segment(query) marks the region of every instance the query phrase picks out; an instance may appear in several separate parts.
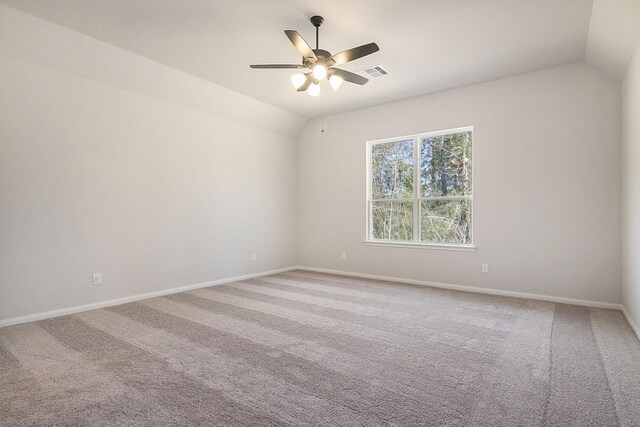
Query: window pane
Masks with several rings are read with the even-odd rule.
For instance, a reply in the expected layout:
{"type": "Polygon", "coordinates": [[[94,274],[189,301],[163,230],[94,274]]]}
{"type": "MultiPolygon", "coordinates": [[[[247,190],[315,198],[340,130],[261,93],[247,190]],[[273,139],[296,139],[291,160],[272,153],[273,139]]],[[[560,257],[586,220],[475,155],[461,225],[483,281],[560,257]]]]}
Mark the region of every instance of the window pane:
{"type": "Polygon", "coordinates": [[[371,151],[372,199],[400,198],[413,198],[413,175],[414,171],[413,158],[413,140],[407,140],[394,142],[377,144],[371,147],[371,151]]]}
{"type": "Polygon", "coordinates": [[[382,240],[412,240],[413,216],[413,202],[402,202],[381,201],[377,202],[371,202],[372,238],[382,240]]]}
{"type": "Polygon", "coordinates": [[[472,131],[466,131],[452,134],[421,138],[420,143],[421,192],[423,197],[452,196],[467,196],[472,194],[472,131]]]}
{"type": "Polygon", "coordinates": [[[421,238],[423,242],[440,243],[449,243],[466,244],[471,243],[471,200],[465,199],[460,200],[434,200],[422,201],[421,208],[421,238]]]}

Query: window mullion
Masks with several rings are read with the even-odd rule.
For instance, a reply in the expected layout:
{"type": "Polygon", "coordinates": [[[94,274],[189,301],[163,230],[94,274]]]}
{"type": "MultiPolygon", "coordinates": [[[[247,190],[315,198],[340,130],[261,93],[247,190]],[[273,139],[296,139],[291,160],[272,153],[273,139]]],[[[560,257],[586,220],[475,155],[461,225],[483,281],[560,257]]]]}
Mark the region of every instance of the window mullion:
{"type": "Polygon", "coordinates": [[[420,173],[419,138],[414,136],[414,183],[413,216],[413,232],[412,236],[414,242],[420,242],[420,173]]]}

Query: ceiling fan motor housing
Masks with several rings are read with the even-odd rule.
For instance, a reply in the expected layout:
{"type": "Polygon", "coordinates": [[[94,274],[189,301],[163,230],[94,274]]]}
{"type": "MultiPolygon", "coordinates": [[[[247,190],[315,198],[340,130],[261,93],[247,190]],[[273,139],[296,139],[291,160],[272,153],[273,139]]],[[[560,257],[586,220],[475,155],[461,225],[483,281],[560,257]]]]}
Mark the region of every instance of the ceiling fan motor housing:
{"type": "Polygon", "coordinates": [[[317,62],[325,63],[328,67],[330,65],[328,60],[331,56],[331,53],[325,50],[321,49],[312,49],[317,58],[317,61],[312,58],[303,58],[304,65],[310,68],[317,62]]]}

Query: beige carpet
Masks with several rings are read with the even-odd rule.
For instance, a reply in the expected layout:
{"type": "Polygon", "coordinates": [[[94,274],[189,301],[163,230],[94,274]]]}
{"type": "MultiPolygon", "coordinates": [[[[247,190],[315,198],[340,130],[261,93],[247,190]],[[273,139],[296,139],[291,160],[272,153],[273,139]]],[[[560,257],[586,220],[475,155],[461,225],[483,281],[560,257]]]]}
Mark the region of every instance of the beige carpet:
{"type": "Polygon", "coordinates": [[[0,425],[28,425],[302,425],[595,426],[640,426],[640,344],[620,312],[533,301],[450,291],[300,271],[296,271],[53,319],[0,329],[0,425]]]}

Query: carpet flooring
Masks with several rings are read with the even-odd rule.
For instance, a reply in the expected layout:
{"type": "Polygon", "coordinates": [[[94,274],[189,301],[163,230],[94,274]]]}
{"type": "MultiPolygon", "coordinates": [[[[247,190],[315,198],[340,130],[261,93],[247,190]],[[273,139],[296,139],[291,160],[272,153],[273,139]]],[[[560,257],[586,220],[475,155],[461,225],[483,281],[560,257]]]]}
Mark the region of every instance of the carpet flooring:
{"type": "Polygon", "coordinates": [[[24,425],[114,426],[135,425],[309,425],[544,426],[640,426],[640,343],[619,311],[587,308],[546,302],[459,292],[301,271],[280,274],[0,329],[0,424],[4,426],[24,425]]]}

